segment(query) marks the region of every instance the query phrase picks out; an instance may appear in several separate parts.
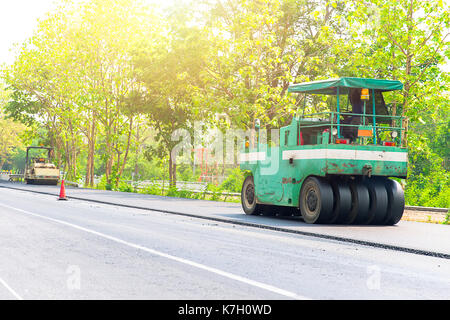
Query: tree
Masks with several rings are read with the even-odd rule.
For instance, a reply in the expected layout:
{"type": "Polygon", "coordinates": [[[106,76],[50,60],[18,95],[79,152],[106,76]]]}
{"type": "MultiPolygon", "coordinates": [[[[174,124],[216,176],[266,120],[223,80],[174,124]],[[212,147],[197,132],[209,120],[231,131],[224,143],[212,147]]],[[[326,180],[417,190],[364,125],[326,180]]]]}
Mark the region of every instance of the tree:
{"type": "Polygon", "coordinates": [[[25,122],[38,122],[47,129],[50,145],[55,147],[63,157],[68,173],[68,178],[77,179],[80,175],[78,171],[79,157],[86,155],[85,183],[92,186],[94,174],[95,151],[100,150],[104,162],[107,183],[117,185],[126,163],[132,143],[135,117],[140,111],[131,104],[129,96],[138,86],[131,61],[131,53],[138,44],[148,37],[152,15],[148,8],[135,1],[127,0],[95,0],[85,3],[62,2],[61,6],[40,22],[34,35],[23,45],[15,62],[4,71],[4,78],[14,93],[8,110],[15,118],[25,122]],[[97,146],[97,140],[102,141],[101,145],[97,146]]]}
{"type": "MultiPolygon", "coordinates": [[[[448,45],[449,11],[442,1],[422,1],[414,0],[402,1],[372,0],[368,6],[361,1],[352,1],[353,6],[348,12],[347,18],[350,23],[350,30],[353,40],[347,43],[345,61],[350,64],[346,66],[346,71],[356,75],[394,79],[402,81],[404,86],[401,96],[393,97],[392,114],[400,114],[397,109],[401,105],[401,114],[405,119],[405,127],[407,117],[411,121],[419,121],[424,114],[429,114],[428,110],[436,110],[435,106],[445,102],[434,93],[443,93],[448,82],[439,67],[445,62],[445,55],[449,56],[448,45]]],[[[409,142],[419,142],[416,135],[410,137],[409,142]]]]}
{"type": "Polygon", "coordinates": [[[415,0],[401,1],[374,0],[369,3],[353,0],[349,5],[347,19],[349,23],[349,31],[352,36],[345,46],[337,50],[342,58],[340,62],[347,75],[401,80],[405,87],[400,94],[391,94],[386,96],[391,105],[391,113],[404,117],[404,126],[408,129],[406,139],[409,150],[409,163],[406,193],[408,203],[418,205],[431,205],[448,203],[450,186],[449,175],[445,167],[445,154],[442,150],[443,145],[437,141],[446,140],[446,126],[450,121],[448,87],[448,73],[444,72],[441,67],[450,56],[448,49],[449,11],[442,1],[419,1],[415,0]],[[431,197],[437,202],[428,201],[431,197]]]}
{"type": "Polygon", "coordinates": [[[325,1],[295,1],[291,0],[263,1],[245,1],[230,0],[217,2],[209,13],[210,40],[214,47],[214,55],[209,60],[207,69],[210,81],[205,94],[216,112],[227,114],[237,128],[250,128],[255,118],[260,118],[263,126],[267,128],[280,126],[288,122],[300,103],[302,96],[286,94],[290,83],[326,78],[334,73],[328,51],[338,37],[340,23],[337,17],[343,6],[334,6],[325,1]]]}
{"type": "Polygon", "coordinates": [[[10,162],[16,153],[22,149],[23,149],[23,145],[21,137],[25,130],[25,126],[20,123],[14,121],[10,119],[6,119],[4,114],[2,110],[7,103],[8,98],[10,94],[8,91],[0,90],[0,169],[2,169],[6,163],[10,162]]]}
{"type": "Polygon", "coordinates": [[[156,132],[155,139],[158,143],[157,147],[150,147],[146,154],[149,159],[155,156],[168,159],[169,181],[172,186],[176,184],[176,160],[172,151],[179,141],[172,141],[172,135],[177,129],[193,130],[193,122],[203,106],[198,104],[196,97],[198,90],[203,84],[201,76],[209,48],[202,28],[193,24],[193,11],[183,6],[178,6],[168,12],[168,23],[164,25],[157,41],[153,39],[135,55],[135,65],[138,70],[139,78],[142,84],[141,93],[144,110],[156,132]]]}

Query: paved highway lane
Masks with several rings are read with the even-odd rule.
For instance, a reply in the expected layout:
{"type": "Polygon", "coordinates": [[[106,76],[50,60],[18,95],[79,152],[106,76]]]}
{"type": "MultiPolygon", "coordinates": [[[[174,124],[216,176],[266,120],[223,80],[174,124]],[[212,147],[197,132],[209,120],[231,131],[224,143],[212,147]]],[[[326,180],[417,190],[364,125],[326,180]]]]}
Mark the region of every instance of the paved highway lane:
{"type": "Polygon", "coordinates": [[[450,299],[450,260],[305,236],[143,210],[72,200],[66,202],[58,201],[52,196],[0,188],[0,299],[269,299],[450,299]]]}

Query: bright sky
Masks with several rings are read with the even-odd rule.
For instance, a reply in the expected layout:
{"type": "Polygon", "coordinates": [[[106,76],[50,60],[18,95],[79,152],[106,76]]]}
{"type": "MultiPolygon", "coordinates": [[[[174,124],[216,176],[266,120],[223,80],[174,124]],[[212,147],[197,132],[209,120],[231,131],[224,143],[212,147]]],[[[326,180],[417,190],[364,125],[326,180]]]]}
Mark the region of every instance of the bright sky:
{"type": "MultiPolygon", "coordinates": [[[[37,26],[38,19],[44,17],[46,13],[55,8],[59,0],[0,0],[0,65],[4,63],[11,64],[14,60],[14,51],[11,51],[15,43],[21,43],[33,35],[33,31],[37,26]]],[[[167,3],[167,0],[144,0],[150,3],[167,3]]]]}
{"type": "Polygon", "coordinates": [[[22,42],[32,35],[34,29],[37,25],[37,19],[44,16],[46,12],[55,7],[53,0],[13,0],[15,1],[1,0],[0,21],[0,64],[7,63],[12,63],[14,59],[14,54],[9,50],[12,48],[14,43],[20,43],[22,42]]]}

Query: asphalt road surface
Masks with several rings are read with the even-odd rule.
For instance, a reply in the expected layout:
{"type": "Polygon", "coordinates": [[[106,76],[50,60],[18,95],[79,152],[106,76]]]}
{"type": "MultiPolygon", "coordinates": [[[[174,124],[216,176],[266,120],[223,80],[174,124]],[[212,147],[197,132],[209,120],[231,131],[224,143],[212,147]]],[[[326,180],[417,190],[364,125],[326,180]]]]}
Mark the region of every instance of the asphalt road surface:
{"type": "Polygon", "coordinates": [[[26,189],[54,194],[50,195],[0,187],[0,299],[450,299],[450,246],[448,226],[405,222],[393,227],[309,226],[296,219],[250,217],[243,215],[238,204],[188,200],[80,189],[67,189],[67,195],[99,201],[116,201],[116,205],[91,202],[72,198],[68,201],[57,201],[57,187],[19,186],[26,189]],[[120,206],[121,205],[146,206],[147,210],[120,206]],[[275,228],[257,228],[256,224],[275,228]],[[160,209],[167,212],[152,211],[148,208],[160,209]],[[319,237],[314,235],[326,235],[331,237],[319,237]],[[184,212],[191,215],[173,214],[184,212]]]}

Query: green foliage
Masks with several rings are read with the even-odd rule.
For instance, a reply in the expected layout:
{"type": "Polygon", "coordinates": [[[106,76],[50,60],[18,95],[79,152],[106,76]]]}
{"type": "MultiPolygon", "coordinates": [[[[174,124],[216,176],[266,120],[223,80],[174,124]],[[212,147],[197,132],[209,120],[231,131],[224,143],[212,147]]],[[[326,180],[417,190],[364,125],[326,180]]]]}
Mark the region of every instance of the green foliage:
{"type": "Polygon", "coordinates": [[[154,184],[151,184],[138,191],[140,193],[152,195],[162,195],[162,188],[154,184]]]}
{"type": "Polygon", "coordinates": [[[98,183],[96,187],[97,189],[114,191],[127,192],[137,192],[135,187],[132,185],[128,183],[122,181],[121,180],[117,186],[115,184],[109,183],[107,182],[106,177],[104,174],[101,178],[100,182],[98,183]]]}
{"type": "Polygon", "coordinates": [[[410,171],[405,191],[406,203],[411,205],[437,207],[450,208],[450,173],[443,168],[443,161],[437,154],[423,152],[419,153],[413,153],[411,155],[414,160],[409,167],[410,171]]]}
{"type": "Polygon", "coordinates": [[[113,188],[113,186],[109,183],[106,180],[106,176],[103,175],[100,180],[96,187],[97,189],[106,190],[112,190],[113,188]]]}
{"type": "Polygon", "coordinates": [[[446,215],[445,220],[441,223],[444,224],[450,224],[450,210],[449,210],[446,215]]]}
{"type": "Polygon", "coordinates": [[[195,193],[194,193],[190,191],[185,190],[181,190],[176,192],[176,197],[185,198],[193,198],[195,193]]]}
{"type": "Polygon", "coordinates": [[[181,165],[177,166],[177,180],[186,181],[193,181],[195,180],[195,176],[194,178],[192,167],[187,165],[181,165]]]}
{"type": "Polygon", "coordinates": [[[166,197],[167,196],[172,197],[176,197],[178,196],[178,192],[176,187],[172,186],[170,186],[167,191],[166,197]]]}
{"type": "Polygon", "coordinates": [[[26,127],[22,124],[5,117],[2,108],[7,104],[13,92],[3,89],[3,86],[0,82],[0,169],[6,169],[11,170],[13,166],[13,159],[24,150],[24,138],[26,127]]]}
{"type": "Polygon", "coordinates": [[[244,172],[239,168],[233,168],[235,169],[227,170],[227,173],[226,171],[227,178],[223,181],[221,185],[221,189],[224,190],[231,192],[238,193],[241,191],[242,185],[245,178],[244,172]]]}
{"type": "Polygon", "coordinates": [[[429,183],[424,186],[420,186],[415,183],[411,183],[406,187],[405,194],[407,205],[409,205],[446,208],[450,207],[450,190],[448,186],[444,186],[442,189],[436,188],[436,186],[431,183],[429,183]]]}
{"type": "Polygon", "coordinates": [[[209,183],[207,186],[207,188],[205,190],[204,197],[206,196],[206,192],[209,192],[210,200],[217,201],[218,201],[221,195],[220,195],[223,191],[221,187],[217,185],[209,183]]]}
{"type": "Polygon", "coordinates": [[[118,186],[118,191],[125,192],[136,192],[136,191],[135,187],[129,184],[122,181],[121,180],[118,186]]]}

